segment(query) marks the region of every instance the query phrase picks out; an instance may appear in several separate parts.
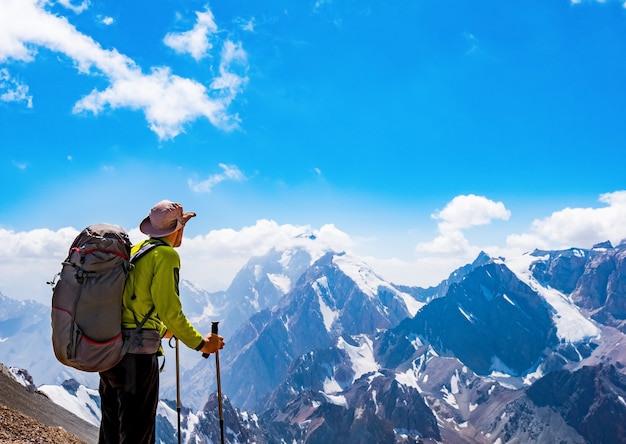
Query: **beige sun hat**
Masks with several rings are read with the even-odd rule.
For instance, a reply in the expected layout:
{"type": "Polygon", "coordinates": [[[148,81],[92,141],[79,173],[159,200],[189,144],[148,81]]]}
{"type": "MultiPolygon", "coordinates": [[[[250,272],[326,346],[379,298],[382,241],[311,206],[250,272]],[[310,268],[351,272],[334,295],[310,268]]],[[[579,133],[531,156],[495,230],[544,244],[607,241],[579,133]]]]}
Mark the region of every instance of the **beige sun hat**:
{"type": "Polygon", "coordinates": [[[139,228],[141,232],[152,237],[164,237],[183,228],[189,219],[197,215],[193,212],[183,212],[183,208],[181,204],[166,200],[162,200],[151,209],[150,213],[141,223],[139,228]]]}

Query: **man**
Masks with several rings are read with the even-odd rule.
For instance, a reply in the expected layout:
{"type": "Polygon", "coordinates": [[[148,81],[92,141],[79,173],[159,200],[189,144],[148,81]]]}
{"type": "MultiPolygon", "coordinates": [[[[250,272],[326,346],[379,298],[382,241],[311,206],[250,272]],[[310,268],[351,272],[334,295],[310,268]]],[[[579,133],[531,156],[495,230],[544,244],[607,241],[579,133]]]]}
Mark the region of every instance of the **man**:
{"type": "Polygon", "coordinates": [[[123,302],[122,327],[129,333],[144,321],[141,334],[131,345],[121,362],[111,369],[100,373],[100,388],[102,418],[100,427],[99,444],[151,444],[155,442],[155,424],[159,390],[159,369],[157,357],[162,351],[160,346],[161,338],[174,336],[187,346],[200,352],[209,354],[223,348],[224,344],[222,336],[210,334],[204,336],[196,330],[183,313],[178,291],[180,262],[179,254],[173,249],[181,245],[185,224],[197,214],[184,211],[179,203],[163,200],[155,205],[140,225],[140,231],[151,237],[132,248],[133,254],[146,242],[156,242],[160,243],[132,266],[124,292],[123,302]]]}

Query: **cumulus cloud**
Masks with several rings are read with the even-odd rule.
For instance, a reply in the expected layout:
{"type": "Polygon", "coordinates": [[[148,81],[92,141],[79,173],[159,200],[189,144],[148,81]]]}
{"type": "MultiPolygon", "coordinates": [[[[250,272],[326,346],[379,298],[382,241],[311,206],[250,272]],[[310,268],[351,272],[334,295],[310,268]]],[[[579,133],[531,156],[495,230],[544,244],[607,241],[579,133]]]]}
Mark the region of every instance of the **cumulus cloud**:
{"type": "MultiPolygon", "coordinates": [[[[281,225],[271,220],[258,220],[255,225],[244,227],[239,230],[231,229],[213,230],[206,234],[184,239],[179,251],[182,261],[181,276],[210,291],[225,290],[240,269],[251,257],[265,254],[273,248],[279,249],[300,246],[307,247],[317,259],[327,250],[348,251],[355,245],[349,235],[330,224],[317,229],[307,225],[281,225]]],[[[19,299],[28,298],[46,302],[50,295],[50,289],[46,284],[60,269],[61,263],[67,255],[69,247],[80,230],[69,227],[58,230],[40,229],[24,232],[17,232],[0,228],[0,292],[8,296],[19,299]]],[[[137,227],[128,231],[132,242],[136,243],[146,238],[137,227]]]]}
{"type": "Polygon", "coordinates": [[[245,175],[241,172],[237,166],[220,163],[219,166],[223,169],[222,173],[218,173],[210,176],[206,179],[197,183],[191,179],[187,182],[191,190],[198,193],[210,193],[213,187],[220,183],[228,180],[233,181],[241,181],[246,179],[245,175]]]}
{"type": "Polygon", "coordinates": [[[89,111],[96,115],[108,106],[113,109],[124,107],[143,111],[149,124],[150,129],[156,133],[160,139],[170,139],[183,132],[185,123],[204,116],[215,126],[224,129],[233,129],[238,123],[226,114],[226,103],[222,100],[211,99],[205,86],[198,82],[172,74],[169,68],[153,68],[151,73],[146,75],[137,69],[127,69],[125,74],[118,77],[112,82],[112,86],[102,91],[95,90],[85,97],[77,102],[74,108],[74,113],[89,111]]]}
{"type": "Polygon", "coordinates": [[[32,95],[29,94],[29,87],[25,84],[11,77],[10,72],[5,67],[0,70],[0,101],[7,102],[23,102],[28,108],[32,108],[32,95]]]}
{"type": "Polygon", "coordinates": [[[203,287],[212,291],[226,289],[236,274],[251,257],[264,255],[273,248],[279,249],[301,246],[305,246],[313,253],[315,258],[320,257],[325,250],[348,251],[354,246],[354,242],[349,235],[330,224],[317,229],[304,225],[279,224],[271,220],[258,220],[255,225],[244,227],[240,230],[228,229],[214,230],[205,235],[185,240],[180,248],[183,264],[181,272],[203,287]],[[315,236],[315,240],[310,239],[311,234],[315,236]]]}
{"type": "Polygon", "coordinates": [[[188,53],[196,60],[200,60],[208,55],[212,47],[210,40],[211,35],[217,33],[218,29],[211,11],[207,9],[205,12],[196,12],[197,20],[194,26],[191,30],[180,33],[168,33],[164,39],[164,43],[179,53],[188,53]]]}
{"type": "Polygon", "coordinates": [[[621,190],[600,195],[598,200],[605,206],[595,207],[582,207],[558,209],[547,217],[535,219],[525,231],[507,235],[504,244],[492,238],[492,245],[472,245],[465,236],[464,230],[475,226],[488,224],[495,220],[509,220],[510,212],[502,202],[495,202],[484,197],[472,195],[458,196],[448,203],[444,209],[432,215],[433,219],[438,220],[438,235],[430,241],[420,243],[415,247],[419,258],[413,264],[405,263],[404,267],[392,267],[385,261],[378,261],[381,267],[388,275],[398,277],[402,268],[410,269],[412,266],[421,273],[425,271],[433,277],[431,284],[435,284],[456,268],[472,261],[481,250],[493,256],[513,257],[536,249],[553,250],[572,248],[590,248],[595,244],[609,240],[614,245],[621,243],[626,237],[626,191],[621,190]]]}
{"type": "MultiPolygon", "coordinates": [[[[381,276],[398,284],[427,286],[437,284],[456,268],[472,261],[481,249],[493,256],[500,255],[507,257],[537,248],[548,249],[577,247],[590,248],[593,244],[607,240],[616,244],[626,237],[626,190],[601,195],[598,200],[605,205],[597,208],[567,208],[556,211],[546,218],[535,220],[526,232],[509,236],[506,246],[492,247],[471,244],[464,236],[462,230],[473,226],[487,224],[494,220],[507,220],[510,214],[503,204],[478,196],[459,196],[448,203],[444,210],[434,213],[433,218],[439,221],[440,233],[432,242],[421,244],[420,256],[412,260],[377,257],[363,257],[381,276]],[[442,231],[442,226],[450,230],[442,231]]],[[[306,225],[279,224],[272,220],[263,219],[240,229],[221,229],[185,239],[180,249],[182,263],[181,276],[210,291],[225,290],[241,267],[252,257],[265,254],[273,248],[280,249],[305,245],[317,258],[327,250],[354,252],[361,246],[362,239],[356,239],[332,224],[316,228],[306,225]]],[[[15,298],[33,298],[45,303],[50,295],[50,289],[44,284],[60,270],[60,265],[79,230],[67,227],[56,231],[44,229],[20,232],[0,228],[0,292],[15,298]]],[[[128,233],[135,243],[146,237],[135,228],[128,233]]],[[[221,165],[224,176],[235,173],[236,167],[221,165]]]]}
{"type": "Polygon", "coordinates": [[[72,2],[71,0],[57,0],[57,2],[68,9],[69,9],[78,14],[79,14],[85,11],[89,6],[89,2],[88,0],[84,0],[79,4],[75,5],[76,2],[72,2]]]}
{"type": "MultiPolygon", "coordinates": [[[[114,49],[104,49],[90,37],[78,31],[66,18],[52,14],[45,10],[47,3],[36,0],[3,3],[3,13],[0,17],[0,62],[11,60],[31,62],[36,59],[37,47],[43,47],[66,56],[73,60],[80,73],[92,75],[105,76],[111,85],[103,90],[95,89],[76,103],[73,109],[75,113],[90,112],[96,115],[107,108],[129,108],[143,112],[151,130],[161,139],[171,139],[184,131],[185,124],[204,116],[215,126],[228,131],[238,126],[239,117],[227,113],[226,108],[247,81],[229,71],[221,72],[213,83],[217,82],[216,86],[207,87],[198,81],[174,75],[168,67],[152,67],[147,75],[133,60],[114,49]],[[228,93],[224,94],[223,84],[226,77],[230,86],[228,93]]],[[[224,67],[231,67],[233,58],[220,61],[224,67]]],[[[231,51],[227,49],[225,53],[229,58],[231,51]]],[[[240,54],[236,60],[244,60],[240,54]]],[[[246,54],[241,48],[239,53],[246,54]]]]}
{"type": "Polygon", "coordinates": [[[439,235],[432,241],[418,244],[416,248],[418,252],[449,254],[457,254],[473,251],[478,247],[471,247],[464,235],[462,230],[470,227],[489,224],[493,219],[508,220],[510,216],[510,212],[502,202],[495,202],[483,196],[478,196],[471,194],[457,196],[450,201],[443,210],[433,214],[432,218],[440,221],[438,225],[439,235]]]}
{"type": "Polygon", "coordinates": [[[224,44],[222,50],[222,56],[219,68],[219,75],[213,81],[211,85],[213,89],[221,91],[223,100],[228,104],[243,90],[248,81],[247,72],[247,54],[243,49],[241,43],[237,43],[227,40],[224,44]],[[238,67],[241,73],[236,72],[238,67]]]}
{"type": "Polygon", "coordinates": [[[72,228],[65,228],[55,231],[47,229],[40,229],[24,232],[18,232],[0,228],[0,292],[7,296],[17,299],[30,299],[37,300],[42,303],[48,303],[51,296],[51,287],[47,285],[60,270],[62,261],[66,258],[71,244],[78,232],[72,228]]]}
{"type": "Polygon", "coordinates": [[[512,247],[532,249],[537,248],[567,248],[572,247],[589,248],[597,243],[609,240],[615,245],[626,239],[626,191],[623,190],[599,195],[599,201],[607,205],[600,208],[566,208],[555,212],[546,218],[534,220],[528,233],[510,235],[507,239],[507,244],[512,247]]]}
{"type": "Polygon", "coordinates": [[[506,209],[502,202],[496,202],[482,196],[471,195],[462,195],[454,197],[451,202],[448,203],[444,209],[433,215],[433,218],[441,220],[440,227],[441,231],[449,231],[466,228],[474,226],[488,224],[494,219],[508,220],[510,216],[510,211],[506,209]]]}
{"type": "Polygon", "coordinates": [[[30,260],[39,258],[52,257],[56,260],[63,259],[67,254],[71,243],[78,233],[77,229],[69,228],[64,228],[57,231],[53,231],[48,229],[37,229],[26,232],[17,232],[10,230],[0,228],[0,263],[9,262],[19,260],[30,260]]]}

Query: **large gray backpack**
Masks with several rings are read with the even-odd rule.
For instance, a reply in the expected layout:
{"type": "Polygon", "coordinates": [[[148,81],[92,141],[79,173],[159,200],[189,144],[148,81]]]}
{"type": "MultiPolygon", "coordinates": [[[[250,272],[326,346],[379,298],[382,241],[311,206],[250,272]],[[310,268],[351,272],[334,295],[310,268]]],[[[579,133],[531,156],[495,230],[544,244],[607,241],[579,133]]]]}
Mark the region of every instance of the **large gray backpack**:
{"type": "MultiPolygon", "coordinates": [[[[108,370],[119,362],[128,350],[131,341],[122,334],[121,314],[124,288],[131,265],[151,249],[162,244],[156,243],[145,243],[135,255],[130,256],[131,243],[125,230],[118,226],[106,224],[98,224],[87,227],[76,237],[69,250],[68,258],[62,263],[62,270],[57,276],[59,281],[53,282],[52,311],[52,341],[55,355],[60,362],[71,367],[88,372],[99,372],[108,370]]],[[[151,314],[152,309],[132,333],[137,334],[151,314]]]]}

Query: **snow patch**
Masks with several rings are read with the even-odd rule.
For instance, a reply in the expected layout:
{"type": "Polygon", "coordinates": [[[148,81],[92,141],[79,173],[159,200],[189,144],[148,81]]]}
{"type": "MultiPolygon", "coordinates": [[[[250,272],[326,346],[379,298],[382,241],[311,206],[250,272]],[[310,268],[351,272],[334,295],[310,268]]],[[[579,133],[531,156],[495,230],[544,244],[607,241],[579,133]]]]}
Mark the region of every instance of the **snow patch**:
{"type": "Polygon", "coordinates": [[[339,318],[339,314],[337,311],[333,311],[324,301],[320,295],[318,295],[318,302],[320,307],[320,311],[322,315],[324,324],[327,332],[331,332],[333,323],[339,318]]]}
{"type": "Polygon", "coordinates": [[[452,407],[458,410],[459,408],[458,404],[455,397],[453,393],[451,393],[445,385],[441,390],[443,394],[443,400],[452,407]]]}
{"type": "Polygon", "coordinates": [[[413,316],[425,305],[406,293],[400,292],[373,272],[369,266],[364,262],[356,257],[346,254],[333,256],[333,261],[341,270],[344,273],[353,280],[362,292],[371,298],[377,297],[379,287],[383,287],[388,289],[402,299],[409,313],[413,316]]]}
{"type": "Polygon", "coordinates": [[[263,275],[263,269],[262,265],[258,264],[254,266],[254,272],[253,270],[254,277],[256,282],[259,282],[261,279],[263,275]]]}
{"type": "Polygon", "coordinates": [[[101,411],[96,401],[99,397],[98,390],[90,389],[82,385],[79,386],[74,395],[65,390],[62,386],[52,385],[42,385],[38,389],[46,394],[54,403],[73,413],[77,416],[92,424],[99,426],[101,418],[101,411]]]}
{"type": "MultiPolygon", "coordinates": [[[[418,380],[418,375],[414,368],[412,368],[402,373],[397,373],[395,376],[395,380],[399,383],[406,386],[415,388],[419,392],[421,392],[421,388],[419,387],[418,380]]],[[[425,383],[427,380],[428,374],[426,375],[423,380],[425,383]]]]}
{"type": "Polygon", "coordinates": [[[509,303],[514,306],[517,305],[505,294],[503,294],[503,298],[509,303]]]}
{"type": "Polygon", "coordinates": [[[531,385],[535,382],[540,379],[544,376],[544,374],[540,366],[534,372],[526,374],[523,378],[524,383],[527,387],[531,385]]]}
{"type": "Polygon", "coordinates": [[[376,390],[372,390],[372,399],[375,406],[376,406],[374,414],[375,413],[377,416],[379,412],[379,406],[377,402],[377,392],[376,390]]]}
{"type": "Polygon", "coordinates": [[[458,394],[459,392],[459,379],[458,370],[455,370],[455,372],[452,376],[450,381],[451,391],[452,394],[458,394]]]}
{"type": "Polygon", "coordinates": [[[279,274],[272,274],[268,273],[267,276],[271,283],[283,294],[288,293],[291,288],[291,281],[289,277],[285,275],[279,274]]]}
{"type": "Polygon", "coordinates": [[[543,287],[532,275],[530,268],[531,264],[539,260],[547,260],[548,256],[540,258],[526,254],[519,257],[505,260],[505,264],[520,280],[528,285],[541,296],[546,300],[546,301],[555,311],[552,316],[557,329],[557,336],[563,341],[573,343],[581,341],[590,338],[598,338],[600,335],[600,330],[589,320],[582,315],[574,304],[562,293],[555,289],[543,287]]]}
{"type": "Polygon", "coordinates": [[[333,378],[326,378],[323,384],[323,392],[327,394],[331,394],[340,392],[342,389],[338,382],[333,378]]]}
{"type": "Polygon", "coordinates": [[[209,321],[216,318],[218,314],[218,310],[214,306],[207,302],[207,304],[204,308],[202,313],[198,316],[193,316],[188,319],[194,324],[197,324],[209,321]]]}
{"type": "Polygon", "coordinates": [[[326,399],[329,402],[335,405],[343,407],[347,409],[348,408],[348,404],[346,399],[345,396],[341,395],[330,395],[323,392],[320,392],[326,399]]]}
{"type": "Polygon", "coordinates": [[[10,367],[8,368],[15,381],[16,381],[21,385],[27,388],[31,387],[32,383],[27,378],[27,373],[22,369],[14,367],[10,367]]]}
{"type": "MultiPolygon", "coordinates": [[[[176,409],[172,408],[164,401],[159,401],[157,409],[157,416],[160,416],[166,419],[172,426],[175,431],[178,426],[178,413],[176,409]]],[[[185,444],[189,443],[192,433],[200,422],[200,417],[190,411],[187,417],[187,421],[181,421],[181,436],[185,436],[185,444]]]]}
{"type": "Polygon", "coordinates": [[[357,347],[349,344],[341,337],[338,339],[337,348],[345,351],[349,356],[354,374],[353,382],[366,373],[375,372],[379,370],[379,366],[376,362],[373,353],[373,345],[372,340],[364,336],[353,337],[359,344],[357,347]]]}
{"type": "Polygon", "coordinates": [[[318,302],[323,320],[326,330],[330,333],[332,329],[332,326],[339,317],[339,313],[331,308],[327,305],[323,298],[323,294],[325,293],[322,289],[326,289],[327,294],[329,291],[327,279],[326,277],[322,277],[315,282],[313,286],[315,291],[318,296],[318,302]]]}
{"type": "Polygon", "coordinates": [[[463,310],[460,306],[457,307],[461,313],[470,323],[474,323],[473,319],[472,319],[471,315],[470,315],[463,310]]]}

